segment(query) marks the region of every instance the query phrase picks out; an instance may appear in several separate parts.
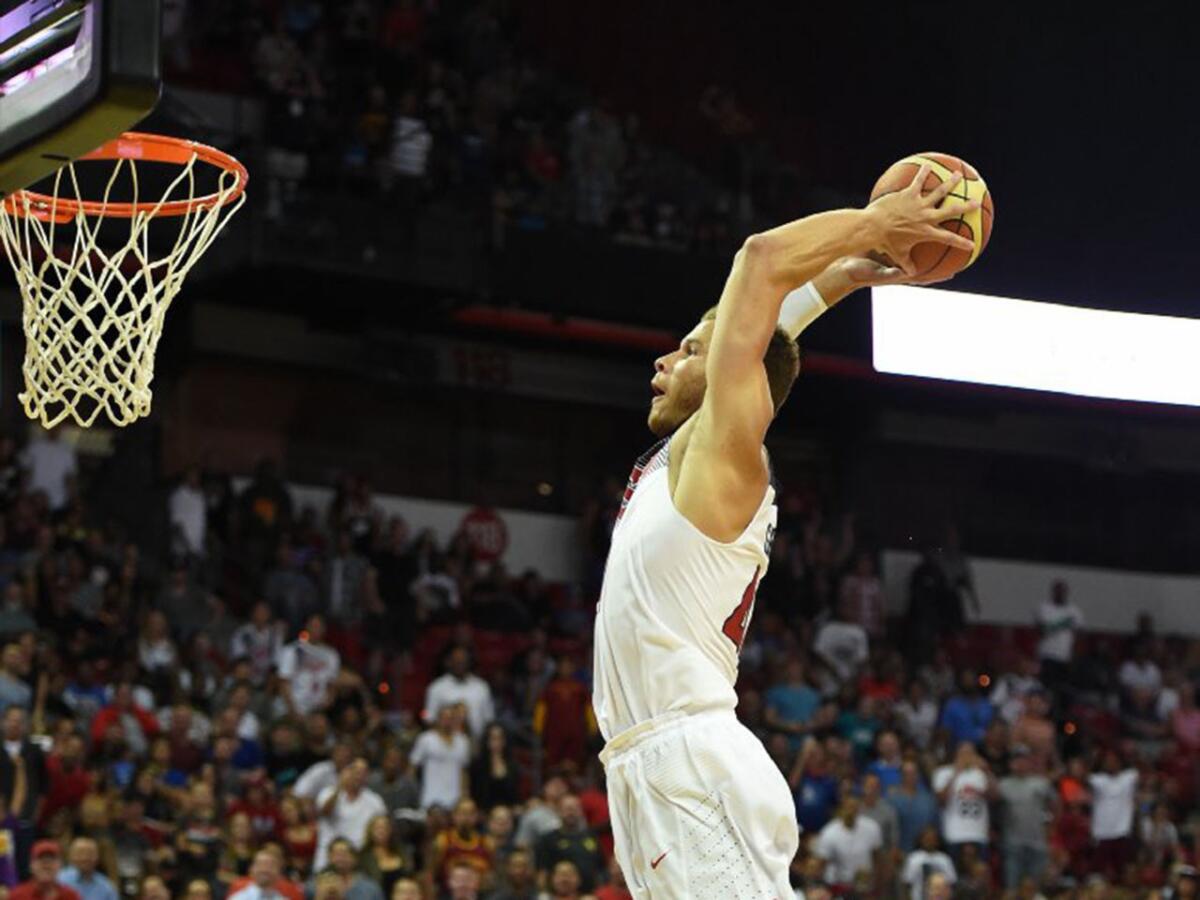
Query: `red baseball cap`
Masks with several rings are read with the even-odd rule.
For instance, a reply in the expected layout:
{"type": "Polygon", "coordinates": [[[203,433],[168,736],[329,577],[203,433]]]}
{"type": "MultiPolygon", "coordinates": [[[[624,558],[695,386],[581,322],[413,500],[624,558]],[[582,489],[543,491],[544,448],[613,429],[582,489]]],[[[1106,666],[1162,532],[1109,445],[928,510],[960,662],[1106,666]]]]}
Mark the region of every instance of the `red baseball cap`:
{"type": "Polygon", "coordinates": [[[36,859],[43,856],[52,855],[57,858],[61,858],[61,850],[57,842],[52,840],[41,840],[34,843],[32,849],[30,859],[36,859]]]}

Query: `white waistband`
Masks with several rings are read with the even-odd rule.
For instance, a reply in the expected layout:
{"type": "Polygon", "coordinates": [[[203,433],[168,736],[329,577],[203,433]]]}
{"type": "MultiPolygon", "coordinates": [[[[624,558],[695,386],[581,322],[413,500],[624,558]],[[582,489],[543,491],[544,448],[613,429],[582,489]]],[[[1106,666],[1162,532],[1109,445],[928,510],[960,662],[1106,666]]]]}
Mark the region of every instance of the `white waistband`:
{"type": "Polygon", "coordinates": [[[612,762],[622,755],[640,746],[653,737],[668,733],[679,728],[716,718],[737,720],[733,710],[722,708],[698,712],[676,711],[667,712],[627,729],[608,741],[599,755],[600,762],[607,767],[612,762]]]}

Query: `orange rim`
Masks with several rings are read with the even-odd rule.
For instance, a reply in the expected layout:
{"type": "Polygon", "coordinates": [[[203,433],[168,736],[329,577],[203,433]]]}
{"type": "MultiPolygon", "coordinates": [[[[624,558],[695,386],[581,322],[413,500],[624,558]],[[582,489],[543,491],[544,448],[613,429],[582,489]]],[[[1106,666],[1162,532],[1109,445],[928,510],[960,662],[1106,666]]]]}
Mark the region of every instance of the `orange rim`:
{"type": "Polygon", "coordinates": [[[183,216],[198,209],[227,205],[242,196],[248,181],[248,173],[244,165],[229,154],[210,146],[189,140],[154,134],[127,132],[79,158],[83,161],[116,160],[148,161],[186,166],[194,155],[200,161],[235,174],[236,182],[231,190],[180,201],[131,203],[76,200],[23,190],[12,192],[4,201],[4,208],[8,213],[19,216],[31,215],[44,220],[68,221],[81,212],[88,216],[129,218],[146,212],[161,216],[183,216]]]}

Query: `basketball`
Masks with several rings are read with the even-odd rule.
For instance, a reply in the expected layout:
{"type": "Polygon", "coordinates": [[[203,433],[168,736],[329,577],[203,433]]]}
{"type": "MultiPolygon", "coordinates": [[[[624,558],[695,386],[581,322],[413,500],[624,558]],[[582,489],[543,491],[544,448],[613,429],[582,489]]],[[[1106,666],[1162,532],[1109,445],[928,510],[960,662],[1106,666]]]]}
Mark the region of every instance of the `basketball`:
{"type": "Polygon", "coordinates": [[[922,191],[930,191],[957,172],[962,172],[964,177],[947,199],[970,200],[981,199],[981,208],[941,223],[942,227],[974,239],[974,250],[970,252],[933,241],[919,244],[912,248],[912,259],[917,268],[916,282],[925,283],[946,280],[973,264],[983,252],[990,238],[994,215],[993,201],[986,184],[976,169],[967,162],[949,154],[930,152],[909,156],[897,162],[887,169],[875,184],[870,196],[871,201],[909,186],[923,163],[931,167],[922,191]]]}

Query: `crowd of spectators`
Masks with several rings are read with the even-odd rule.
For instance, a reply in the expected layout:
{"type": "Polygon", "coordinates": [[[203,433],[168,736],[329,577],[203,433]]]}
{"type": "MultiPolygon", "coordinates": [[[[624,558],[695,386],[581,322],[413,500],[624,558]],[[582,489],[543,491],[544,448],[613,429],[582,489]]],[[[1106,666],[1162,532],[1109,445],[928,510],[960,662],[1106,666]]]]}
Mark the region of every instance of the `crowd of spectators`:
{"type": "Polygon", "coordinates": [[[219,0],[174,0],[165,25],[170,80],[253,95],[264,102],[269,219],[281,219],[312,185],[371,200],[378,207],[369,217],[376,228],[392,223],[410,234],[416,212],[428,203],[446,204],[490,217],[496,243],[513,227],[537,231],[566,222],[629,244],[682,250],[727,248],[733,235],[748,233],[756,209],[749,160],[767,159],[752,140],[753,126],[730,91],[713,85],[699,93],[693,115],[713,130],[713,143],[731,147],[735,164],[704,168],[646,137],[637,116],[621,112],[542,63],[535,49],[521,39],[518,5],[488,0],[450,3],[425,0],[249,0],[235,5],[219,0]]]}
{"type": "MultiPolygon", "coordinates": [[[[190,469],[167,495],[168,551],[160,558],[124,538],[89,502],[88,474],[61,436],[37,432],[21,450],[12,438],[0,439],[0,643],[0,892],[73,900],[306,897],[333,900],[629,897],[613,855],[588,679],[591,572],[576,586],[547,586],[533,571],[514,578],[498,562],[482,562],[464,534],[445,544],[383,515],[366,479],[344,478],[327,510],[299,509],[277,468],[266,462],[236,490],[227,475],[190,469]]],[[[909,577],[906,615],[896,616],[852,516],[828,517],[811,495],[784,494],[773,559],[743,652],[738,715],[763,741],[793,789],[803,842],[792,871],[798,895],[894,898],[1191,897],[1200,838],[1194,818],[1200,748],[1200,644],[1157,634],[1149,617],[1125,639],[1091,636],[1066,583],[1052,585],[1029,638],[978,643],[971,567],[954,534],[930,547],[909,577]]],[[[620,494],[615,481],[583,516],[581,531],[596,563],[601,560],[620,494]]]]}

